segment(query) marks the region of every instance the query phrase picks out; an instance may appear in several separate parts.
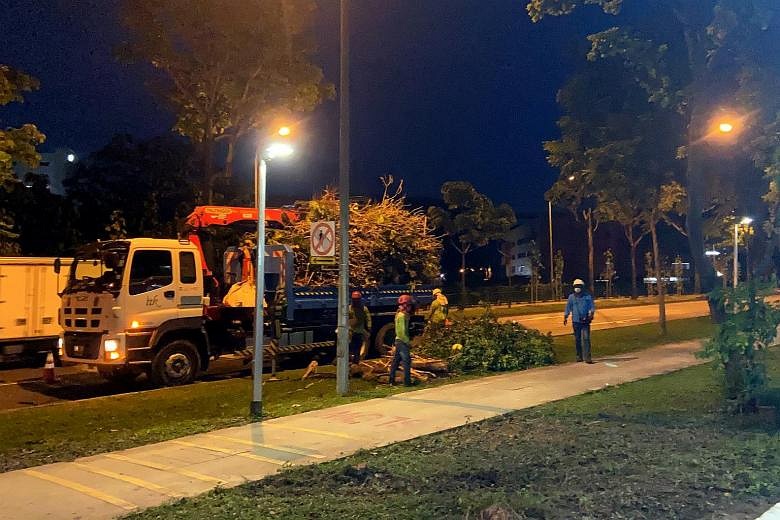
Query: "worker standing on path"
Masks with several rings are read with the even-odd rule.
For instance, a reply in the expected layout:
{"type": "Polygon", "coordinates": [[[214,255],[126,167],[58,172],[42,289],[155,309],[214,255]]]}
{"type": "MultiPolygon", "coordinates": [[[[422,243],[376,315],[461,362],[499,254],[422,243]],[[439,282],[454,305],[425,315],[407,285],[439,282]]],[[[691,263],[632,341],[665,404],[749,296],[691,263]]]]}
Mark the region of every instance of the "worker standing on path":
{"type": "Polygon", "coordinates": [[[440,288],[435,288],[432,293],[434,298],[431,304],[428,316],[428,324],[435,327],[444,326],[448,317],[448,299],[442,292],[440,288]]]}
{"type": "Polygon", "coordinates": [[[395,375],[400,363],[404,362],[404,386],[411,386],[411,366],[410,343],[410,335],[409,326],[412,310],[412,299],[410,295],[404,294],[399,297],[398,301],[399,307],[395,317],[395,347],[390,369],[389,380],[390,385],[395,385],[395,375]]]}
{"type": "Polygon", "coordinates": [[[372,328],[372,318],[370,312],[363,302],[361,291],[354,291],[351,295],[351,304],[349,310],[349,326],[350,342],[349,344],[350,358],[353,363],[359,363],[364,346],[370,337],[370,332],[372,328]]]}
{"type": "Polygon", "coordinates": [[[590,325],[593,319],[595,311],[595,307],[592,296],[585,291],[585,285],[582,279],[576,279],[573,284],[574,288],[574,292],[569,295],[565,309],[564,322],[565,326],[568,322],[568,318],[571,314],[576,349],[577,362],[593,363],[591,356],[590,325]]]}

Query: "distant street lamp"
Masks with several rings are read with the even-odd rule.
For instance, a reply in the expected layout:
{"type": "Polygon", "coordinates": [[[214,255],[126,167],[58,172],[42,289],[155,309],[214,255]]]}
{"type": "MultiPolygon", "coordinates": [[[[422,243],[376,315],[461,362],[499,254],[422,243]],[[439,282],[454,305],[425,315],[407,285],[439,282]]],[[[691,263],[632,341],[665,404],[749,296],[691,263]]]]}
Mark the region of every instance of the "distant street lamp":
{"type": "MultiPolygon", "coordinates": [[[[264,332],[264,312],[263,305],[265,288],[264,279],[265,233],[266,181],[267,165],[266,158],[270,160],[287,157],[293,154],[294,150],[290,143],[274,142],[267,146],[262,155],[259,146],[256,150],[254,160],[255,204],[258,213],[257,220],[257,247],[255,277],[255,286],[256,292],[255,303],[254,351],[252,400],[250,404],[250,411],[251,415],[258,418],[262,418],[262,384],[263,362],[264,332]]],[[[278,135],[287,136],[291,135],[289,127],[283,127],[278,131],[278,135]]]]}
{"type": "Polygon", "coordinates": [[[743,217],[740,221],[734,224],[734,246],[733,269],[733,286],[735,289],[738,285],[739,270],[738,263],[738,248],[739,228],[740,224],[745,226],[750,225],[753,221],[753,219],[749,217],[743,217]]]}
{"type": "Polygon", "coordinates": [[[718,130],[722,133],[731,133],[734,129],[734,127],[732,123],[728,122],[720,122],[718,126],[718,130]]]}

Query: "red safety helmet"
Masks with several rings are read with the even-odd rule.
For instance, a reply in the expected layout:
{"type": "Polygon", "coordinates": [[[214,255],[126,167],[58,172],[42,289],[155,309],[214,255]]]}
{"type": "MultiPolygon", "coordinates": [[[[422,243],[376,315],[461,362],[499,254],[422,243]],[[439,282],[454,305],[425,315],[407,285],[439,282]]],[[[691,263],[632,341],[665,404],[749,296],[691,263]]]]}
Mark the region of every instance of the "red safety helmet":
{"type": "Polygon", "coordinates": [[[362,293],[359,291],[353,291],[351,294],[351,299],[355,300],[359,300],[362,299],[362,293]]]}
{"type": "Polygon", "coordinates": [[[404,294],[399,297],[398,302],[399,305],[404,305],[409,304],[409,305],[413,303],[412,297],[408,294],[404,294]]]}

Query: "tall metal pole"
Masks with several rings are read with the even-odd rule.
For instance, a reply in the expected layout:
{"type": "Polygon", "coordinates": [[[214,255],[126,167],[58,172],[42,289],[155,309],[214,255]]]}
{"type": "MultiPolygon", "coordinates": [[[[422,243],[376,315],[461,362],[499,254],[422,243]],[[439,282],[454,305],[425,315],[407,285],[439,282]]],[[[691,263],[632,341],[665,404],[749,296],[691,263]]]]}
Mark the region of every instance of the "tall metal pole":
{"type": "Polygon", "coordinates": [[[256,152],[254,164],[255,192],[255,205],[258,211],[257,226],[257,248],[255,276],[256,290],[255,306],[254,351],[252,398],[250,409],[251,415],[257,418],[262,418],[262,384],[263,362],[264,330],[264,314],[263,310],[264,290],[264,264],[265,242],[265,215],[266,179],[267,165],[265,160],[260,158],[259,152],[256,152]]]}
{"type": "Polygon", "coordinates": [[[553,284],[554,269],[553,246],[553,233],[552,212],[552,208],[551,201],[548,201],[548,213],[549,235],[549,268],[550,284],[553,284]]]}
{"type": "Polygon", "coordinates": [[[734,253],[733,264],[733,286],[735,289],[738,285],[738,277],[739,273],[738,262],[738,224],[734,224],[734,248],[733,255],[734,253]]]}
{"type": "Polygon", "coordinates": [[[349,196],[350,152],[349,142],[350,136],[349,101],[349,37],[348,16],[349,0],[340,0],[340,62],[339,113],[339,193],[340,200],[339,263],[338,319],[337,326],[337,394],[346,395],[349,391],[348,342],[348,312],[349,264],[349,196]]]}

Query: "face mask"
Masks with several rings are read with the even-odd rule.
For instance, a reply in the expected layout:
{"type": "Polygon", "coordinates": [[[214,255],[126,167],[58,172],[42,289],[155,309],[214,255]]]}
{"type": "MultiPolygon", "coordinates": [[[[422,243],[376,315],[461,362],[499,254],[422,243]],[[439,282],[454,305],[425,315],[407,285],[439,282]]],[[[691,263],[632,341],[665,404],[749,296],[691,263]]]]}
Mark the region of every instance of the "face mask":
{"type": "Polygon", "coordinates": [[[574,289],[575,293],[580,293],[582,290],[583,289],[579,287],[575,287],[574,289]]]}

